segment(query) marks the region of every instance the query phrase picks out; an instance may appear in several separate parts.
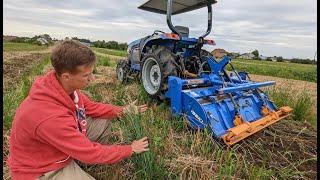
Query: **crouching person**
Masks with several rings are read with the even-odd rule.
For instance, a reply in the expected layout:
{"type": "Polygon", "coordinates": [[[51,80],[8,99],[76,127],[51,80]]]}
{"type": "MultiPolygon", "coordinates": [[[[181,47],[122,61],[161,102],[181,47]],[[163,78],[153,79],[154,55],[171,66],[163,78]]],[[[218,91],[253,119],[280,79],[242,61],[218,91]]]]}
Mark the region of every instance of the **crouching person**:
{"type": "Polygon", "coordinates": [[[94,80],[93,71],[96,59],[95,55],[91,49],[76,41],[69,40],[61,43],[54,48],[51,55],[51,60],[54,70],[41,77],[37,78],[33,84],[27,97],[20,105],[16,112],[13,122],[10,137],[9,146],[9,154],[8,163],[12,179],[22,179],[26,180],[31,179],[70,179],[95,179],[81,169],[75,160],[90,164],[109,164],[116,163],[137,153],[148,151],[148,142],[147,137],[135,141],[131,144],[127,145],[109,145],[107,141],[110,120],[129,112],[143,112],[148,108],[144,105],[139,107],[132,104],[124,107],[94,102],[79,90],[85,87],[94,80]]]}

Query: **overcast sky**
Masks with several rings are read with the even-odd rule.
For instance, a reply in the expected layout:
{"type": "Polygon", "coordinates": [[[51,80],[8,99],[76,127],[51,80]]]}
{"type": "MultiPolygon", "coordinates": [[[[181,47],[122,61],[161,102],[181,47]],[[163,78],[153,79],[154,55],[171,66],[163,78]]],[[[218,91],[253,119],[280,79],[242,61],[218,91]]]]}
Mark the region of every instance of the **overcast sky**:
{"type": "MultiPolygon", "coordinates": [[[[136,9],[138,6],[147,0],[33,0],[4,0],[4,14],[3,18],[4,22],[4,35],[12,35],[32,37],[32,36],[47,33],[53,38],[62,39],[65,37],[71,37],[86,38],[92,41],[99,40],[125,42],[129,43],[134,40],[150,34],[155,30],[170,31],[166,23],[166,16],[136,9]]],[[[282,56],[286,58],[296,57],[313,59],[317,48],[317,19],[316,15],[317,11],[317,0],[312,0],[218,0],[218,3],[213,5],[213,28],[210,35],[206,38],[214,39],[217,45],[212,47],[204,47],[209,50],[216,48],[223,48],[230,52],[237,52],[241,53],[250,52],[257,49],[261,55],[270,56],[282,56]]],[[[206,31],[207,25],[207,8],[202,9],[179,15],[173,16],[173,25],[179,25],[188,26],[190,30],[190,36],[197,37],[201,35],[206,31]]]]}

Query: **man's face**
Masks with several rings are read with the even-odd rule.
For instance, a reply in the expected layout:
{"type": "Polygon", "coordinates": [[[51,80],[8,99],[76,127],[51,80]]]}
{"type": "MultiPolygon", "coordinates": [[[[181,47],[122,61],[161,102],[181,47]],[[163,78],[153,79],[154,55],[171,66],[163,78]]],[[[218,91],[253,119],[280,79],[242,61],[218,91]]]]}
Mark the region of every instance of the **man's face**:
{"type": "Polygon", "coordinates": [[[67,82],[69,87],[70,87],[75,90],[77,89],[81,89],[87,86],[88,84],[94,80],[95,80],[95,78],[93,74],[94,65],[83,65],[77,67],[78,71],[75,73],[74,74],[68,73],[68,80],[67,82]]]}

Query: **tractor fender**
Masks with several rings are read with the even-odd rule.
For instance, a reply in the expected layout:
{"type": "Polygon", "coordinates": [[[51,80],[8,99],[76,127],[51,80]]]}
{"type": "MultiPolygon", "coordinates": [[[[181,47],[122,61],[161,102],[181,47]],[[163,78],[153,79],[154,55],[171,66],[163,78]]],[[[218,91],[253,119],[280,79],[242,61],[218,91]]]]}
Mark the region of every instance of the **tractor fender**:
{"type": "MultiPolygon", "coordinates": [[[[173,47],[174,42],[178,40],[179,39],[171,38],[167,37],[161,34],[157,35],[151,36],[144,41],[141,45],[140,47],[141,53],[142,54],[146,52],[147,47],[151,47],[150,48],[154,45],[159,45],[169,47],[167,48],[173,47]]],[[[142,58],[141,56],[140,58],[142,58]]]]}
{"type": "Polygon", "coordinates": [[[139,39],[136,40],[132,42],[128,45],[128,51],[127,49],[128,54],[128,58],[130,63],[133,64],[140,64],[141,61],[143,57],[143,54],[146,53],[147,49],[147,47],[151,47],[150,48],[154,45],[159,45],[169,47],[167,48],[173,47],[174,42],[173,41],[177,39],[167,37],[161,34],[158,35],[146,36],[146,37],[139,39]]]}

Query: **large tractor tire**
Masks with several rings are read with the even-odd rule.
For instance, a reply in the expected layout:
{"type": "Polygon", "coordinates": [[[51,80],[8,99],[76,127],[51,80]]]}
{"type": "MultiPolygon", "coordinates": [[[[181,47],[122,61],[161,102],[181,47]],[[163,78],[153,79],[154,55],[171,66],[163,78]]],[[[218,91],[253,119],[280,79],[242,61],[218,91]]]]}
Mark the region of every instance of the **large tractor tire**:
{"type": "Polygon", "coordinates": [[[120,60],[117,64],[116,70],[117,78],[120,82],[121,83],[126,83],[128,80],[128,76],[127,78],[128,74],[129,68],[128,64],[126,60],[120,60]]]}
{"type": "Polygon", "coordinates": [[[177,76],[177,71],[176,67],[173,62],[175,61],[174,55],[170,50],[165,47],[161,46],[156,47],[158,48],[153,48],[153,50],[146,55],[142,60],[141,80],[145,91],[146,91],[151,98],[160,100],[164,100],[165,96],[164,95],[168,88],[168,76],[177,76]]]}

